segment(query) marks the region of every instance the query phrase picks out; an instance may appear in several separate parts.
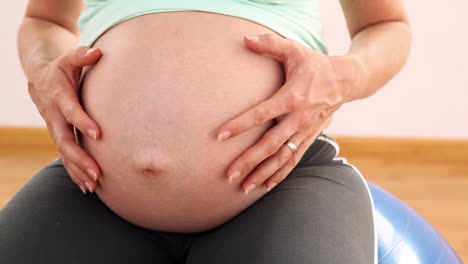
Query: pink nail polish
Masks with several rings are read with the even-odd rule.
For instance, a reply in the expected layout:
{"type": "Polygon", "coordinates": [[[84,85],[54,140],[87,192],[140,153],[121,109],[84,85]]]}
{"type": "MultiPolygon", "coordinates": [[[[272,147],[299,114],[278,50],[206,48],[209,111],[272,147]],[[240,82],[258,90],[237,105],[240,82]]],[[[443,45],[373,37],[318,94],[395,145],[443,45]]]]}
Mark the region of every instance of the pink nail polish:
{"type": "Polygon", "coordinates": [[[245,35],[245,39],[246,38],[249,40],[255,41],[259,40],[259,37],[257,36],[253,36],[245,35]]]}
{"type": "Polygon", "coordinates": [[[250,184],[245,190],[245,194],[247,195],[249,193],[255,188],[256,188],[256,184],[250,184]]]}
{"type": "Polygon", "coordinates": [[[95,132],[93,129],[88,129],[87,131],[89,136],[94,140],[96,140],[97,136],[96,130],[95,132]]]}
{"type": "Polygon", "coordinates": [[[90,192],[91,193],[93,193],[92,187],[90,183],[86,182],[85,183],[86,186],[90,192]]]}
{"type": "Polygon", "coordinates": [[[232,183],[241,176],[241,172],[240,171],[236,171],[230,175],[229,178],[229,182],[232,183]]]}
{"type": "Polygon", "coordinates": [[[95,48],[91,48],[89,49],[85,52],[84,56],[86,56],[91,53],[95,50],[97,49],[95,48]]]}
{"type": "Polygon", "coordinates": [[[268,192],[272,190],[277,184],[276,182],[272,182],[267,186],[267,190],[268,192]]]}
{"type": "Polygon", "coordinates": [[[86,190],[80,183],[79,187],[84,194],[86,194],[86,190]]]}
{"type": "Polygon", "coordinates": [[[95,181],[97,181],[97,175],[93,170],[89,169],[88,168],[87,172],[90,177],[95,181]]]}
{"type": "Polygon", "coordinates": [[[231,136],[231,132],[229,131],[226,131],[222,132],[222,133],[218,135],[217,139],[220,143],[221,142],[227,139],[231,136]]]}

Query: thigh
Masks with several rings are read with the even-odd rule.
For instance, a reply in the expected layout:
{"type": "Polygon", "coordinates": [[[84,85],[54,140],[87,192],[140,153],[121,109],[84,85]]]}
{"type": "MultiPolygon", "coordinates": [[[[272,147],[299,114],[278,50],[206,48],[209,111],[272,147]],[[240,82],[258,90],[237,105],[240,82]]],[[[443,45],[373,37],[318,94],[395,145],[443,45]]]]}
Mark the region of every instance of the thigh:
{"type": "Polygon", "coordinates": [[[80,190],[71,180],[59,159],[37,174],[6,206],[0,213],[0,263],[18,264],[23,263],[47,263],[51,264],[74,263],[143,263],[162,264],[171,263],[163,244],[156,237],[151,235],[145,230],[127,223],[107,208],[96,195],[84,195],[80,190]]]}
{"type": "Polygon", "coordinates": [[[238,216],[215,230],[204,233],[195,238],[188,256],[188,264],[234,263],[303,264],[323,264],[370,264],[375,262],[375,237],[373,220],[372,203],[366,184],[358,172],[341,161],[334,160],[325,164],[297,168],[281,183],[273,190],[238,216]]]}

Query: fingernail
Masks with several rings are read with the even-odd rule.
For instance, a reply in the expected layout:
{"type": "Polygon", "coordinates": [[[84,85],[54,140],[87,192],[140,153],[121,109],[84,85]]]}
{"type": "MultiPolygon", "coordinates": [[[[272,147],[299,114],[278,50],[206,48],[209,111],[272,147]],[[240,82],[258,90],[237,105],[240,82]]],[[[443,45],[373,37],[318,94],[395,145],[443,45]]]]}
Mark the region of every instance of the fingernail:
{"type": "Polygon", "coordinates": [[[92,129],[88,129],[87,131],[89,136],[93,139],[96,140],[97,136],[96,132],[92,129]]]}
{"type": "Polygon", "coordinates": [[[268,192],[272,190],[277,184],[276,182],[272,182],[267,186],[267,190],[268,192]]]}
{"type": "Polygon", "coordinates": [[[86,56],[96,50],[96,48],[92,48],[88,49],[85,53],[84,56],[86,56]]]}
{"type": "Polygon", "coordinates": [[[236,171],[230,175],[229,178],[229,182],[232,183],[233,183],[233,181],[240,177],[241,173],[240,171],[236,171]]]}
{"type": "Polygon", "coordinates": [[[250,192],[255,188],[256,188],[256,184],[251,184],[245,189],[245,193],[246,195],[250,192]]]}
{"type": "Polygon", "coordinates": [[[85,182],[86,187],[87,187],[91,194],[92,193],[93,193],[92,187],[90,183],[89,182],[85,182]]]}
{"type": "Polygon", "coordinates": [[[220,143],[221,142],[227,139],[231,136],[231,132],[229,131],[226,131],[222,132],[222,133],[218,135],[217,139],[220,143]]]}
{"type": "Polygon", "coordinates": [[[90,177],[96,182],[97,180],[97,175],[93,170],[89,169],[88,168],[87,172],[90,177]]]}
{"type": "Polygon", "coordinates": [[[86,190],[85,189],[82,185],[81,183],[79,186],[79,187],[84,194],[86,194],[86,190]]]}
{"type": "Polygon", "coordinates": [[[255,41],[259,40],[259,37],[257,36],[253,36],[245,35],[245,39],[246,38],[249,40],[255,41]]]}

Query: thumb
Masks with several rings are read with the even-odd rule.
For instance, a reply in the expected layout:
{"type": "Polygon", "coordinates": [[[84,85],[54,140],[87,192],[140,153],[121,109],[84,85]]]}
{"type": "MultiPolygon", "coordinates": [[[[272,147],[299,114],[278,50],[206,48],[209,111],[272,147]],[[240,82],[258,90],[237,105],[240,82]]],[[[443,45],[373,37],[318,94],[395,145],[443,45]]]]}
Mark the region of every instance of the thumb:
{"type": "Polygon", "coordinates": [[[283,37],[268,33],[256,36],[244,36],[244,41],[247,47],[254,52],[264,54],[268,54],[278,58],[282,61],[286,63],[286,59],[291,55],[291,53],[298,49],[295,42],[291,40],[283,38],[283,37]]]}
{"type": "Polygon", "coordinates": [[[65,63],[69,65],[78,67],[80,68],[96,64],[102,55],[101,49],[86,47],[87,46],[82,46],[77,48],[70,53],[64,57],[65,63]]]}

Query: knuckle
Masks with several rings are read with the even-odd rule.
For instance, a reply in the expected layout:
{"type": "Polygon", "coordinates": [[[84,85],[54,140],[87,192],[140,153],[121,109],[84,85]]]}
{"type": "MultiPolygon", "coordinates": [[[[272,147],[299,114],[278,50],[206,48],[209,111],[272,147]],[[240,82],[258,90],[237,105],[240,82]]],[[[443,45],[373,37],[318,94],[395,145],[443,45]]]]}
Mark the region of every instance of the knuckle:
{"type": "Polygon", "coordinates": [[[300,160],[301,156],[300,158],[300,155],[296,155],[296,154],[291,157],[288,165],[290,165],[287,167],[293,168],[297,165],[300,160]]]}
{"type": "Polygon", "coordinates": [[[289,95],[288,106],[288,108],[292,111],[296,111],[300,109],[306,102],[307,99],[306,96],[301,93],[297,92],[294,92],[289,95]]]}
{"type": "Polygon", "coordinates": [[[267,148],[266,146],[266,151],[265,151],[268,156],[272,156],[273,155],[278,151],[278,147],[274,144],[268,144],[267,148]]]}
{"type": "Polygon", "coordinates": [[[258,126],[263,125],[266,121],[264,117],[259,116],[257,117],[256,117],[255,121],[255,125],[258,126]]]}
{"type": "Polygon", "coordinates": [[[262,108],[257,108],[255,111],[254,116],[255,114],[255,125],[260,126],[258,125],[263,125],[267,120],[267,116],[266,116],[268,112],[266,109],[262,108]]]}
{"type": "Polygon", "coordinates": [[[69,123],[73,123],[72,122],[74,118],[73,118],[78,109],[78,107],[74,104],[67,104],[63,106],[62,111],[65,118],[69,123]]]}
{"type": "Polygon", "coordinates": [[[279,156],[278,159],[278,164],[282,165],[281,166],[287,163],[287,162],[291,157],[290,153],[289,155],[290,150],[289,149],[285,149],[285,151],[281,151],[279,156]]]}
{"type": "Polygon", "coordinates": [[[256,167],[257,167],[261,160],[258,156],[257,156],[249,155],[251,156],[246,156],[246,159],[240,164],[242,164],[241,167],[239,167],[243,173],[249,173],[256,167]]]}
{"type": "Polygon", "coordinates": [[[306,99],[306,97],[303,93],[299,92],[295,92],[291,94],[292,99],[291,100],[297,105],[304,103],[306,99]]]}
{"type": "Polygon", "coordinates": [[[67,140],[64,136],[60,135],[58,135],[57,137],[56,135],[55,141],[58,151],[63,154],[63,155],[68,157],[68,155],[66,155],[70,152],[68,152],[69,146],[67,140]]]}
{"type": "Polygon", "coordinates": [[[80,156],[78,163],[75,165],[77,166],[84,171],[85,171],[92,166],[87,165],[91,162],[88,162],[88,158],[84,155],[83,154],[81,158],[80,156]]]}

